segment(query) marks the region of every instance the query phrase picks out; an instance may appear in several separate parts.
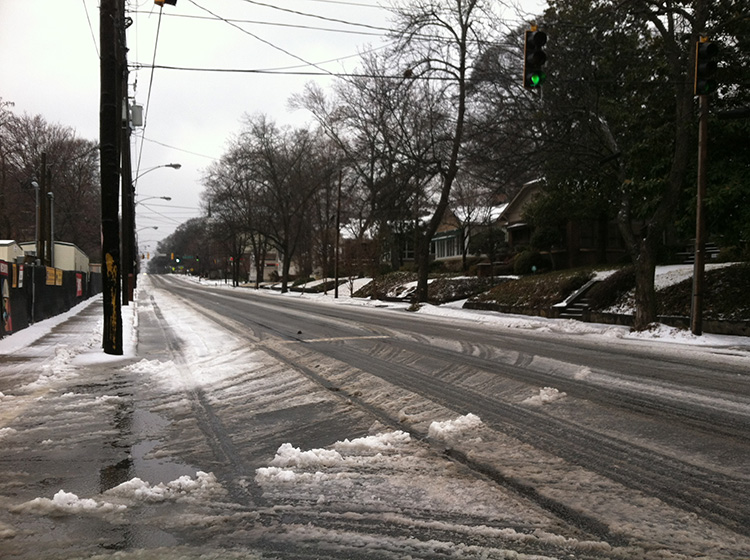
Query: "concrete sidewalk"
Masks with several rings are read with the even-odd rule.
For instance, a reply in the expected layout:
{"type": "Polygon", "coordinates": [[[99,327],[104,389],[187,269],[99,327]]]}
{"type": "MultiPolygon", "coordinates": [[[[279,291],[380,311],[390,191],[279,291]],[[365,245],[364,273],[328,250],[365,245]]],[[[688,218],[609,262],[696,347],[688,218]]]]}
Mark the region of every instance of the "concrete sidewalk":
{"type": "Polygon", "coordinates": [[[69,370],[74,367],[72,363],[74,356],[81,354],[102,353],[100,328],[102,323],[101,297],[84,302],[62,315],[39,322],[0,340],[0,393],[14,393],[20,388],[30,385],[39,388],[57,372],[64,368],[69,370]]]}
{"type": "MultiPolygon", "coordinates": [[[[0,520],[0,556],[32,560],[43,558],[85,558],[102,551],[171,544],[173,539],[148,524],[130,520],[127,532],[104,516],[86,515],[88,504],[115,486],[154,469],[173,469],[164,476],[166,481],[194,471],[146,458],[152,440],[162,436],[146,407],[148,381],[127,367],[143,358],[136,353],[132,339],[135,305],[123,309],[125,352],[122,356],[108,356],[101,347],[103,316],[101,297],[79,305],[63,315],[41,322],[0,341],[0,520]],[[67,515],[60,516],[55,508],[63,508],[67,515]]],[[[165,346],[156,329],[140,325],[149,338],[144,350],[154,352],[165,346]]]]}

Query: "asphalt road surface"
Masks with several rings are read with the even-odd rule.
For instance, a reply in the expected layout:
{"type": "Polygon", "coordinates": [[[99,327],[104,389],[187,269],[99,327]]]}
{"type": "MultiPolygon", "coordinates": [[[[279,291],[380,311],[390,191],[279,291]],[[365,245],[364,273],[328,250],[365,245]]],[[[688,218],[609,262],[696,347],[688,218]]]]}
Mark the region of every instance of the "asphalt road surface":
{"type": "MultiPolygon", "coordinates": [[[[155,276],[139,289],[139,359],[124,369],[104,371],[86,390],[100,401],[117,389],[124,400],[101,416],[119,415],[119,435],[104,463],[95,500],[124,509],[94,517],[102,536],[96,547],[76,538],[69,549],[89,558],[104,546],[123,554],[157,549],[161,558],[213,553],[218,557],[275,558],[659,558],[750,558],[750,374],[746,352],[502,328],[480,323],[363,306],[322,304],[301,298],[194,284],[171,276],[155,276]],[[176,481],[180,478],[200,489],[183,500],[165,498],[142,505],[158,481],[176,481]],[[133,490],[133,477],[147,485],[140,494],[133,490]]],[[[15,514],[30,535],[41,521],[30,519],[35,507],[30,499],[15,514]]],[[[17,533],[18,557],[34,557],[17,533]]],[[[80,383],[68,389],[77,394],[85,390],[80,383]]]]}

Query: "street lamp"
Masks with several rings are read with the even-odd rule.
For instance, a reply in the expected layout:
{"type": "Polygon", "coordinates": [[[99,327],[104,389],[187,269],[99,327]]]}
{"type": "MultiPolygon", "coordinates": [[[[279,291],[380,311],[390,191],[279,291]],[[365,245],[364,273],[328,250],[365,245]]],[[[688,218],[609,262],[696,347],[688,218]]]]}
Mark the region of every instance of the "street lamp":
{"type": "Polygon", "coordinates": [[[156,169],[163,168],[171,168],[177,170],[181,168],[181,163],[169,163],[167,164],[159,165],[148,169],[136,176],[132,183],[137,183],[138,179],[144,175],[156,169]]]}
{"type": "Polygon", "coordinates": [[[167,196],[150,196],[135,202],[135,206],[147,200],[155,199],[159,199],[167,201],[171,201],[172,199],[171,197],[167,196]]]}
{"type": "MultiPolygon", "coordinates": [[[[181,169],[182,165],[178,163],[168,163],[147,169],[128,182],[127,188],[123,185],[123,209],[122,232],[122,277],[125,281],[123,283],[123,299],[126,303],[132,300],[132,289],[136,287],[137,277],[137,265],[132,258],[137,247],[135,227],[135,190],[138,179],[151,171],[161,168],[181,169]],[[129,283],[132,276],[132,288],[129,283]]],[[[128,176],[130,176],[128,164],[128,176]]]]}
{"type": "Polygon", "coordinates": [[[137,230],[136,233],[137,233],[143,230],[148,229],[154,229],[154,230],[158,229],[158,226],[145,226],[147,227],[143,227],[137,230]]]}
{"type": "Polygon", "coordinates": [[[32,180],[31,185],[35,192],[35,251],[37,258],[39,255],[39,232],[40,222],[39,195],[40,185],[36,180],[32,180]]]}

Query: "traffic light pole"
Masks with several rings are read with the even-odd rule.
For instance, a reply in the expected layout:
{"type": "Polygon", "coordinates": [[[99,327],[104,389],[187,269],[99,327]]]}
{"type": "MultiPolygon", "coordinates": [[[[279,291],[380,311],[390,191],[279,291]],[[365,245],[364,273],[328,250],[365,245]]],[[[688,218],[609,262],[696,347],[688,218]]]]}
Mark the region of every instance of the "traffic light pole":
{"type": "Polygon", "coordinates": [[[691,314],[691,332],[698,337],[703,333],[703,301],[705,262],[705,243],[706,221],[704,209],[704,203],[707,186],[707,175],[706,170],[707,158],[709,95],[699,95],[699,125],[697,195],[696,202],[696,226],[695,249],[691,314]]]}

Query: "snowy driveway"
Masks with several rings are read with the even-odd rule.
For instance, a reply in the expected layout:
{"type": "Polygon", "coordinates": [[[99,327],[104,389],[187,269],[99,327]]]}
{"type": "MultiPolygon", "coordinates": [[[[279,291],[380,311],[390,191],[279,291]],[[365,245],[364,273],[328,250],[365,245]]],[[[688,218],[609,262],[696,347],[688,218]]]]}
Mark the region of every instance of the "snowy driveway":
{"type": "Polygon", "coordinates": [[[196,286],[173,279],[154,278],[140,283],[137,319],[138,355],[110,361],[96,359],[96,304],[37,343],[3,356],[0,388],[1,550],[20,558],[149,557],[294,558],[749,558],[747,527],[750,394],[745,352],[633,342],[616,338],[510,330],[462,321],[419,317],[399,311],[316,305],[292,297],[266,296],[196,286]]]}

